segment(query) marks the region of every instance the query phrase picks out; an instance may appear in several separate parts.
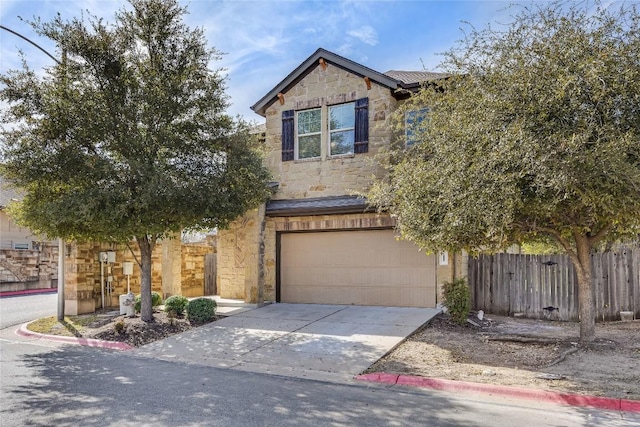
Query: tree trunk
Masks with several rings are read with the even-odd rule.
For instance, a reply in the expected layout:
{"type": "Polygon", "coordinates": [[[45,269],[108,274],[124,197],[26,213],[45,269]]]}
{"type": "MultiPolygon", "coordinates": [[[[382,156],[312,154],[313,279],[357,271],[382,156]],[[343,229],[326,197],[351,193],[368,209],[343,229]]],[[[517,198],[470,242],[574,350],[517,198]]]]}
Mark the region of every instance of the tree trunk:
{"type": "Polygon", "coordinates": [[[136,238],[140,251],[141,256],[140,258],[141,280],[140,290],[141,298],[141,320],[147,322],[151,322],[154,320],[153,313],[151,291],[151,257],[154,241],[148,236],[140,236],[136,238]]]}
{"type": "Polygon", "coordinates": [[[580,343],[583,347],[589,345],[595,338],[595,317],[594,294],[591,277],[592,273],[590,251],[591,247],[586,236],[576,236],[576,256],[573,260],[577,275],[578,283],[578,294],[580,314],[580,343]]]}

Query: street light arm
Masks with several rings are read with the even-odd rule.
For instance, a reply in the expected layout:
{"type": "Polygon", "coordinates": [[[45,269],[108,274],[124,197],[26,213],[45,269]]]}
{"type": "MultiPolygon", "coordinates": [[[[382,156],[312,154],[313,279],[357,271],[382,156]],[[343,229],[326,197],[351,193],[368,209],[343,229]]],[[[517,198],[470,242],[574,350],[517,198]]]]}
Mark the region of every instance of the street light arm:
{"type": "Polygon", "coordinates": [[[2,25],[0,25],[0,29],[6,30],[7,31],[19,37],[28,42],[40,50],[47,55],[52,59],[59,65],[61,65],[61,62],[47,51],[36,43],[24,36],[2,25]]]}

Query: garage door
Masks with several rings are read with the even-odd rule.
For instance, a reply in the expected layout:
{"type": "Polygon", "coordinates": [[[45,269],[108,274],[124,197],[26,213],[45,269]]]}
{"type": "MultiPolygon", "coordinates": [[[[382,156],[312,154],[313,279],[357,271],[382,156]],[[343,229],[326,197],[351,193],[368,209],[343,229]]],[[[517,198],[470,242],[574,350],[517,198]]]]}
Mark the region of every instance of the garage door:
{"type": "Polygon", "coordinates": [[[396,240],[394,230],[370,230],[366,231],[347,231],[312,233],[291,233],[281,235],[280,269],[281,302],[421,307],[434,307],[436,303],[436,257],[419,251],[413,243],[396,240]]]}

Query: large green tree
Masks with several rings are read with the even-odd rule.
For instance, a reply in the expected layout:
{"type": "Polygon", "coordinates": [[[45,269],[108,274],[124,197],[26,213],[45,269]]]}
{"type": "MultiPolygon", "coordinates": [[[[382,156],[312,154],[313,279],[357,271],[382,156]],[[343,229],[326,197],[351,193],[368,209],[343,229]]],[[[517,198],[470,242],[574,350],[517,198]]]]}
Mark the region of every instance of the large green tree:
{"type": "Polygon", "coordinates": [[[373,203],[395,215],[402,235],[428,250],[467,250],[473,252],[504,249],[510,243],[552,238],[570,257],[577,273],[581,321],[580,340],[587,345],[595,337],[595,312],[590,253],[598,244],[638,234],[640,227],[640,18],[634,7],[615,5],[608,8],[589,2],[574,3],[545,3],[518,10],[509,26],[470,31],[456,47],[446,52],[443,65],[450,78],[422,88],[396,115],[398,142],[383,160],[390,171],[387,179],[375,183],[369,196],[373,203]],[[429,108],[426,118],[407,125],[404,112],[429,108]],[[417,144],[407,149],[403,146],[405,125],[410,126],[417,144]]]}
{"type": "Polygon", "coordinates": [[[187,10],[175,0],[131,0],[129,6],[117,13],[113,25],[93,16],[64,21],[59,17],[47,23],[36,20],[30,23],[37,32],[56,41],[61,51],[62,61],[41,78],[26,66],[1,76],[0,98],[8,104],[3,113],[4,128],[2,134],[3,173],[27,192],[17,212],[22,224],[49,235],[67,239],[136,242],[140,250],[142,320],[152,321],[151,288],[151,254],[157,240],[184,229],[219,227],[268,198],[268,172],[263,166],[258,143],[246,123],[224,114],[229,103],[221,70],[212,71],[210,67],[220,54],[208,48],[202,30],[188,28],[182,21],[187,10]]]}

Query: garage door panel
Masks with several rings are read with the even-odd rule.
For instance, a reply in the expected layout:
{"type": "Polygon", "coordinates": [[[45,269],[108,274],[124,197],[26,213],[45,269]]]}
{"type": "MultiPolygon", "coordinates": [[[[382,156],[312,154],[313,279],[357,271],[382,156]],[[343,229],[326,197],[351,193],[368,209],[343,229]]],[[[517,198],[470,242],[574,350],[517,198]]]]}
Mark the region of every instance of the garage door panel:
{"type": "Polygon", "coordinates": [[[298,287],[293,286],[287,287],[282,296],[284,302],[296,302],[330,304],[376,305],[383,306],[414,307],[430,307],[434,305],[433,299],[427,290],[408,287],[403,288],[357,287],[341,288],[337,286],[324,286],[312,287],[304,286],[298,287]]]}
{"type": "Polygon", "coordinates": [[[281,271],[280,279],[281,301],[307,303],[406,306],[430,307],[435,305],[436,259],[421,252],[411,242],[395,240],[393,230],[369,230],[290,234],[282,234],[280,259],[281,271]]]}

